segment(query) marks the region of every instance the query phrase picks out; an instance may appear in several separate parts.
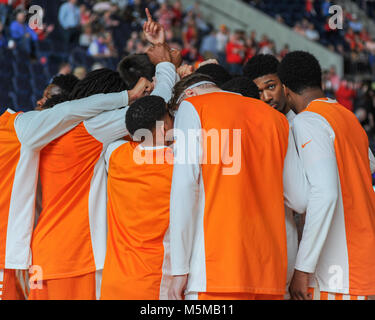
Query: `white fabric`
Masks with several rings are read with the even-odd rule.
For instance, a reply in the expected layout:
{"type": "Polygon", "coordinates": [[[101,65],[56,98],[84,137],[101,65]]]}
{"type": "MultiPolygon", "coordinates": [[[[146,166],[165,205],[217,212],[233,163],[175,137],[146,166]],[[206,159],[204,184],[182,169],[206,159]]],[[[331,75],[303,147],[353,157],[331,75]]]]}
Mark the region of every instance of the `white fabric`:
{"type": "MultiPolygon", "coordinates": [[[[189,140],[189,130],[199,131],[202,127],[199,116],[195,108],[190,102],[184,101],[180,106],[175,119],[175,161],[171,192],[170,226],[171,274],[176,275],[190,274],[186,292],[206,292],[206,279],[203,219],[205,202],[204,187],[202,179],[199,159],[202,153],[200,140],[200,136],[189,140]]],[[[286,204],[296,212],[304,213],[306,209],[308,186],[297,152],[293,136],[290,131],[289,138],[289,143],[287,155],[285,160],[284,179],[285,188],[284,193],[286,204]]]]}
{"type": "Polygon", "coordinates": [[[12,190],[8,220],[6,246],[5,268],[10,269],[28,269],[31,262],[31,253],[30,246],[31,236],[34,224],[36,191],[38,178],[39,158],[39,151],[50,142],[69,131],[82,121],[92,117],[106,110],[111,110],[122,107],[128,103],[128,95],[126,91],[121,93],[105,94],[96,95],[88,98],[62,103],[50,109],[42,111],[33,111],[25,113],[20,113],[15,120],[14,124],[17,136],[21,144],[21,149],[20,158],[16,170],[12,190]]]}
{"type": "MultiPolygon", "coordinates": [[[[341,189],[334,147],[335,134],[327,121],[320,115],[310,112],[303,112],[294,119],[293,130],[297,145],[311,189],[309,196],[305,225],[297,256],[296,269],[302,271],[314,274],[321,291],[348,293],[349,287],[348,255],[347,251],[345,227],[341,189]],[[332,274],[331,266],[340,266],[342,274],[342,288],[330,288],[330,281],[332,274]]],[[[316,285],[314,280],[312,286],[316,285]]]]}

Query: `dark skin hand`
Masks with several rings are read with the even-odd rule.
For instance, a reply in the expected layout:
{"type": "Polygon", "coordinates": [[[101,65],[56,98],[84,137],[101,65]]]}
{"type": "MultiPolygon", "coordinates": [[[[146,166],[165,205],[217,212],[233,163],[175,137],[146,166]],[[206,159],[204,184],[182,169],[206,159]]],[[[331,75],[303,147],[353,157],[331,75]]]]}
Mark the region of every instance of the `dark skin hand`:
{"type": "Polygon", "coordinates": [[[312,294],[308,292],[309,284],[309,278],[310,280],[309,273],[308,273],[297,270],[295,270],[294,273],[289,289],[290,294],[292,300],[312,300],[312,294]]]}

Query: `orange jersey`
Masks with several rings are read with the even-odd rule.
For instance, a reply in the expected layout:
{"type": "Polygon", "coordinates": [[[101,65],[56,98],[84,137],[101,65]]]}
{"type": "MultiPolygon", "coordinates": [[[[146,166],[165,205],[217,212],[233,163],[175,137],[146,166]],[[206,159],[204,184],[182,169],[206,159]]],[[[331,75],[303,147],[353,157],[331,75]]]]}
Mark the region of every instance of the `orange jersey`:
{"type": "MultiPolygon", "coordinates": [[[[170,192],[173,166],[166,161],[161,164],[137,164],[133,158],[135,150],[140,148],[138,143],[132,142],[124,142],[111,153],[108,165],[108,235],[107,250],[102,281],[101,299],[142,300],[156,300],[160,298],[163,265],[167,254],[164,247],[169,221],[169,210],[170,192]]],[[[144,150],[140,152],[155,155],[160,151],[162,156],[168,157],[172,164],[173,160],[172,150],[167,147],[163,147],[158,149],[144,150]]]]}
{"type": "MultiPolygon", "coordinates": [[[[288,147],[289,131],[288,121],[284,116],[261,101],[226,92],[219,92],[190,98],[182,103],[176,117],[175,128],[186,132],[190,129],[203,129],[206,133],[218,131],[218,139],[214,138],[203,139],[200,143],[203,154],[203,162],[200,166],[175,164],[171,196],[171,252],[172,274],[176,275],[189,273],[189,280],[187,292],[243,292],[261,294],[281,295],[285,293],[287,266],[287,255],[283,184],[283,167],[288,147]],[[215,159],[218,152],[221,157],[219,162],[215,159]],[[231,168],[230,157],[234,159],[231,168]]],[[[181,140],[177,135],[176,146],[176,155],[181,154],[180,146],[181,140]]]]}
{"type": "Polygon", "coordinates": [[[375,195],[372,184],[369,156],[369,144],[367,135],[354,114],[333,100],[325,99],[319,99],[312,102],[301,114],[296,117],[293,128],[300,153],[314,193],[310,196],[306,219],[305,228],[298,254],[296,267],[308,272],[315,272],[315,279],[321,291],[363,296],[375,294],[375,275],[373,271],[375,263],[375,195]],[[326,194],[334,191],[335,197],[325,198],[326,194]],[[312,270],[304,270],[305,266],[312,270]],[[321,206],[326,204],[327,208],[321,206]]]}
{"type": "Polygon", "coordinates": [[[0,118],[0,164],[0,172],[3,174],[0,182],[0,204],[1,211],[0,218],[0,269],[5,268],[6,252],[7,232],[10,205],[12,194],[12,189],[18,163],[20,156],[21,144],[18,139],[14,125],[14,121],[18,114],[16,113],[11,113],[7,111],[0,118]]]}
{"type": "Polygon", "coordinates": [[[106,241],[106,177],[104,158],[104,151],[111,142],[127,134],[124,120],[127,108],[125,108],[101,114],[80,124],[68,133],[52,142],[41,151],[40,162],[40,180],[42,191],[42,209],[32,239],[33,265],[41,266],[43,270],[43,280],[73,277],[96,271],[103,268],[105,255],[106,241]]]}

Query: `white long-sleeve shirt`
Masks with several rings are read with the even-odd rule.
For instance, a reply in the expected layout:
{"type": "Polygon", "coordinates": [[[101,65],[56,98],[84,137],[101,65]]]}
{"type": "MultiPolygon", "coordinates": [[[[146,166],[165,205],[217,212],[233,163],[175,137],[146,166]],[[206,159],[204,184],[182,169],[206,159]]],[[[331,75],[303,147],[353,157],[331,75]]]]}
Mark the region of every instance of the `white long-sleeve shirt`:
{"type": "Polygon", "coordinates": [[[1,255],[0,268],[19,269],[28,269],[31,260],[30,239],[34,223],[35,201],[38,176],[39,158],[39,151],[51,141],[64,134],[84,120],[92,117],[106,110],[111,110],[122,107],[128,104],[128,95],[125,91],[120,93],[102,94],[83,99],[63,103],[47,110],[15,114],[12,110],[8,110],[2,117],[15,117],[12,131],[5,127],[0,129],[2,137],[2,143],[7,143],[8,139],[18,141],[16,146],[1,155],[2,159],[0,169],[8,171],[1,173],[5,176],[12,175],[11,181],[3,179],[3,183],[8,183],[0,187],[10,200],[6,203],[1,203],[2,212],[0,223],[5,230],[0,241],[4,241],[5,252],[1,255]],[[9,163],[9,158],[16,162],[9,163]],[[18,154],[17,159],[12,159],[18,154]],[[2,167],[6,163],[8,167],[2,167]]]}
{"type": "MultiPolygon", "coordinates": [[[[334,142],[335,142],[335,133],[326,119],[317,113],[306,111],[295,117],[293,124],[293,132],[300,157],[310,186],[305,225],[297,256],[295,269],[309,273],[315,273],[311,281],[311,286],[319,286],[321,291],[335,292],[349,294],[349,270],[347,244],[344,213],[343,200],[334,142]],[[331,283],[332,275],[339,266],[340,272],[340,286],[333,288],[331,283]]],[[[374,173],[375,165],[374,156],[369,149],[369,155],[371,170],[374,173]]],[[[327,101],[327,103],[335,103],[335,101],[327,101]]]]}

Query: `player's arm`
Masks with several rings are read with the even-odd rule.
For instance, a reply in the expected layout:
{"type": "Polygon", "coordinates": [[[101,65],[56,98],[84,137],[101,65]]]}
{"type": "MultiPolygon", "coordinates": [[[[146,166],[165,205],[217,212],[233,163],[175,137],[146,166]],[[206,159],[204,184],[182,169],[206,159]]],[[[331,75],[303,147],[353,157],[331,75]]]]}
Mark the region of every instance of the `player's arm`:
{"type": "Polygon", "coordinates": [[[369,155],[370,165],[371,173],[373,174],[375,171],[375,158],[370,148],[369,151],[369,155]]]}
{"type": "Polygon", "coordinates": [[[199,135],[201,130],[201,125],[198,114],[193,106],[188,102],[183,102],[180,107],[175,120],[175,161],[172,182],[170,204],[170,243],[171,265],[171,274],[173,278],[169,291],[169,299],[176,300],[181,300],[182,296],[187,284],[187,278],[190,268],[190,260],[192,252],[195,229],[198,210],[199,191],[200,163],[199,159],[201,154],[200,141],[199,135]],[[195,136],[189,139],[189,130],[194,130],[195,136]]]}
{"type": "Polygon", "coordinates": [[[172,62],[172,58],[170,50],[167,45],[157,45],[150,48],[146,52],[150,60],[156,67],[156,83],[154,91],[150,94],[156,95],[161,97],[168,103],[172,96],[172,91],[174,86],[178,80],[178,76],[176,70],[176,66],[172,62]]]}
{"type": "Polygon", "coordinates": [[[288,150],[284,162],[284,193],[285,205],[290,208],[294,211],[301,214],[305,213],[306,211],[308,196],[310,189],[306,175],[304,170],[302,161],[298,154],[297,148],[292,130],[290,128],[289,131],[288,150]]]}
{"type": "Polygon", "coordinates": [[[297,300],[312,299],[308,292],[309,274],[314,273],[323,247],[329,231],[339,196],[339,177],[334,145],[334,133],[330,126],[321,116],[313,114],[307,114],[302,117],[296,118],[294,122],[293,129],[294,134],[299,153],[311,188],[308,198],[306,217],[302,238],[300,243],[295,266],[295,272],[290,287],[290,291],[292,298],[297,300]]]}
{"type": "Polygon", "coordinates": [[[50,142],[69,131],[81,122],[107,110],[113,110],[128,105],[129,101],[129,96],[127,90],[119,93],[101,94],[91,96],[87,98],[61,103],[50,109],[41,111],[33,111],[21,114],[16,119],[15,126],[19,140],[23,145],[33,149],[41,149],[50,142]]]}
{"type": "Polygon", "coordinates": [[[151,44],[155,45],[160,44],[164,44],[166,39],[165,35],[165,31],[161,24],[158,23],[154,21],[148,8],[146,8],[146,12],[147,20],[143,26],[143,30],[146,40],[150,42],[151,44]]]}

